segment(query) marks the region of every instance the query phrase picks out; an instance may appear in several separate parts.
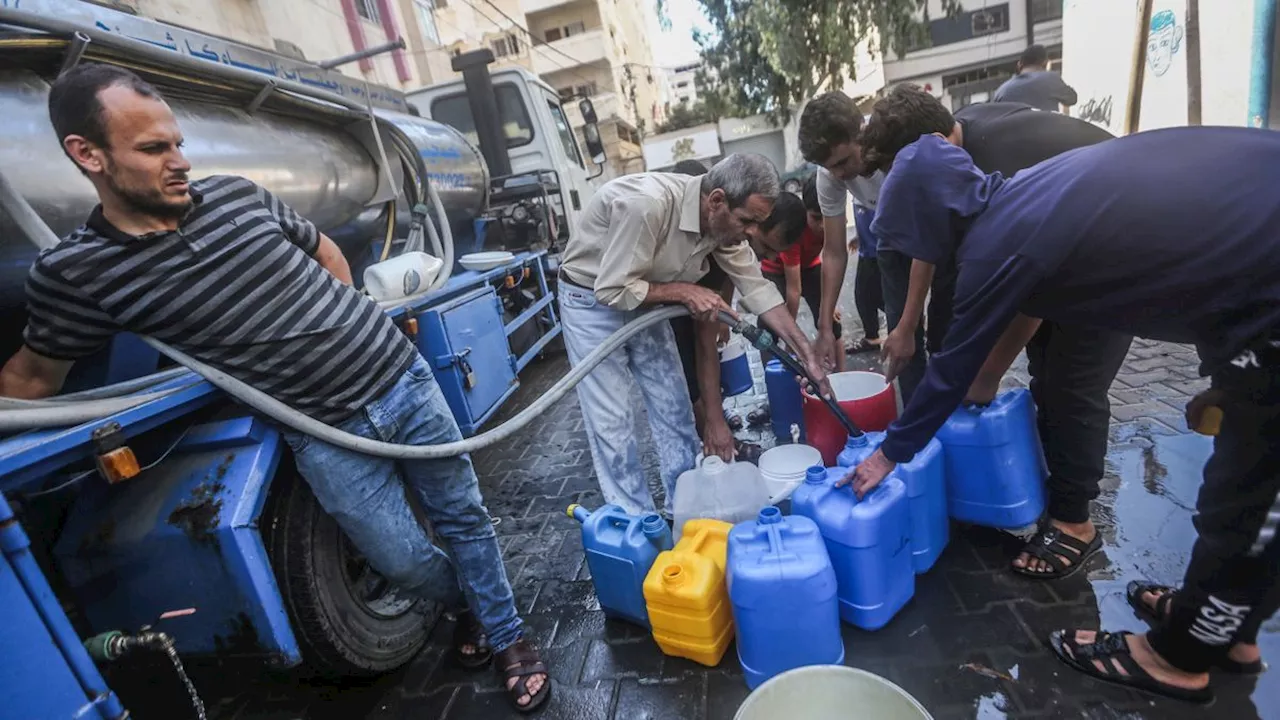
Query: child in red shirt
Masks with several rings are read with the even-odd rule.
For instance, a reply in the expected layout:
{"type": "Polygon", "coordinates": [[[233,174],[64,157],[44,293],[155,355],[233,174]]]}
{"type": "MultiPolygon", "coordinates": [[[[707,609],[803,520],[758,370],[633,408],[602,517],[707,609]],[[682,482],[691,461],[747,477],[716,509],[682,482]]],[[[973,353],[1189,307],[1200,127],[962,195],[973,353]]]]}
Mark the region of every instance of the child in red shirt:
{"type": "MultiPolygon", "coordinates": [[[[762,257],[761,268],[764,277],[774,282],[785,299],[786,306],[793,318],[798,314],[800,299],[804,299],[816,321],[820,313],[822,254],[824,238],[820,209],[811,212],[807,209],[810,204],[817,209],[816,185],[811,177],[804,190],[806,200],[802,201],[793,194],[783,193],[776,202],[773,213],[762,225],[762,237],[756,248],[757,254],[762,257]]],[[[842,332],[838,310],[833,323],[835,337],[840,339],[842,332]]],[[[843,352],[839,358],[839,371],[843,369],[843,352]]]]}

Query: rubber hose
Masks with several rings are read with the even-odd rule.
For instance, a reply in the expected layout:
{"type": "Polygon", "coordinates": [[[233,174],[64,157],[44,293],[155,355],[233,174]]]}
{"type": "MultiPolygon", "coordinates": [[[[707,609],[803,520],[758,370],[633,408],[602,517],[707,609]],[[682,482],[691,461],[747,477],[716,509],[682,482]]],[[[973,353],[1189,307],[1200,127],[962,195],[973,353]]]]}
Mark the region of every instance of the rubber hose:
{"type": "Polygon", "coordinates": [[[427,217],[426,229],[434,246],[444,245],[443,267],[432,285],[430,290],[437,290],[443,287],[449,280],[453,271],[455,250],[453,237],[445,209],[437,191],[428,179],[425,184],[427,193],[440,225],[440,233],[438,234],[434,223],[427,217]]]}
{"type": "Polygon", "coordinates": [[[511,419],[481,434],[452,443],[424,446],[401,445],[373,440],[336,429],[297,411],[268,395],[157,340],[144,338],[152,346],[199,373],[215,385],[246,405],[297,431],[338,447],[367,455],[396,459],[420,460],[453,457],[478,450],[503,441],[544,413],[600,363],[632,337],[649,327],[689,313],[685,307],[666,307],[645,314],[616,331],[534,402],[511,419]]]}
{"type": "Polygon", "coordinates": [[[97,420],[199,385],[200,380],[179,387],[158,392],[134,396],[93,400],[81,402],[59,403],[40,407],[20,406],[21,409],[0,409],[0,433],[18,432],[38,428],[67,427],[97,420]]]}
{"type": "Polygon", "coordinates": [[[142,377],[120,382],[110,385],[77,392],[53,396],[38,400],[22,400],[14,398],[0,398],[0,408],[8,405],[15,408],[54,407],[70,403],[122,397],[143,390],[184,375],[196,376],[186,367],[176,367],[142,377]]]}
{"type": "MultiPolygon", "coordinates": [[[[300,412],[231,376],[150,337],[142,337],[148,344],[202,376],[212,384],[246,405],[295,430],[341,448],[368,455],[396,459],[437,459],[461,455],[501,442],[530,423],[561,398],[599,364],[636,334],[656,324],[690,314],[683,306],[662,307],[645,314],[616,331],[535,401],[511,419],[479,435],[452,443],[424,446],[402,445],[372,440],[331,427],[300,412]]],[[[62,407],[33,410],[0,411],[0,431],[10,432],[41,427],[63,427],[92,421],[194,386],[198,382],[171,390],[142,396],[78,403],[62,407]]],[[[732,325],[736,322],[729,313],[721,312],[720,321],[732,325]]]]}

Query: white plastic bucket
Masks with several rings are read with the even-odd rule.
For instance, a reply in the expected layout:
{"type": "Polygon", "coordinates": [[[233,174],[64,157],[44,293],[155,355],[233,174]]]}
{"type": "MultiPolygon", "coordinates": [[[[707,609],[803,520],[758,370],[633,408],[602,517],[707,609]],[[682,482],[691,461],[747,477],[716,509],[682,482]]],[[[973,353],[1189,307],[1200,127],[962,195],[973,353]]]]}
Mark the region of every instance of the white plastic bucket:
{"type": "Polygon", "coordinates": [[[822,455],[817,449],[807,445],[797,444],[775,446],[763,453],[759,459],[758,466],[770,495],[770,502],[777,503],[788,498],[797,486],[804,481],[806,471],[809,467],[822,464],[822,455]]]}
{"type": "Polygon", "coordinates": [[[839,665],[820,665],[797,668],[771,678],[751,693],[734,716],[734,720],[777,720],[781,718],[794,718],[806,720],[848,720],[853,717],[881,720],[932,720],[931,715],[913,698],[898,686],[872,673],[839,665]]]}
{"type": "Polygon", "coordinates": [[[882,374],[866,371],[846,371],[848,372],[833,373],[828,376],[836,400],[841,402],[859,400],[877,395],[885,390],[887,384],[882,374]]]}

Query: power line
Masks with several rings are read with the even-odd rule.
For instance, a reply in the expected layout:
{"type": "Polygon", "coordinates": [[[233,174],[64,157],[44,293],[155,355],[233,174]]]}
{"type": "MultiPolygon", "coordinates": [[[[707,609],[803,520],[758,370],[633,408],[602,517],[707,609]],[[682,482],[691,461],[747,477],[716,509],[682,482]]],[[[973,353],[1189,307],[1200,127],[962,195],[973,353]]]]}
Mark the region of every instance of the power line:
{"type": "MultiPolygon", "coordinates": [[[[543,52],[543,56],[549,61],[556,64],[557,70],[566,70],[587,84],[595,81],[578,72],[571,67],[561,65],[543,51],[542,46],[535,42],[529,42],[530,49],[543,52]]],[[[503,29],[499,23],[482,11],[469,0],[461,0],[496,28],[503,29]]],[[[512,23],[515,28],[522,31],[531,39],[535,39],[534,35],[526,28],[515,21],[494,4],[494,6],[502,16],[512,23]]],[[[555,51],[567,58],[576,65],[582,65],[586,64],[549,45],[546,47],[555,51]]]]}
{"type": "MultiPolygon", "coordinates": [[[[522,25],[504,11],[491,0],[483,0],[492,7],[501,15],[513,24],[517,28],[523,31],[534,42],[532,46],[537,47],[537,42],[538,38],[526,27],[522,25]]],[[[546,47],[568,59],[577,65],[582,65],[584,63],[552,45],[547,44],[546,47]]],[[[469,5],[471,5],[470,0],[463,0],[469,5]]],[[[472,5],[473,9],[476,6],[472,5]]]]}

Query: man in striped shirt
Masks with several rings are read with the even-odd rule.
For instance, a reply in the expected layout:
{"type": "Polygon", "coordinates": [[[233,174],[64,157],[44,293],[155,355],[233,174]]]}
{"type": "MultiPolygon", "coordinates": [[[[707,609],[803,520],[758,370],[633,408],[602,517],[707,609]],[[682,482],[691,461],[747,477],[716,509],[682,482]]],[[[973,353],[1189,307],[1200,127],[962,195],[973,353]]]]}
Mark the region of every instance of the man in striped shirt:
{"type": "MultiPolygon", "coordinates": [[[[86,63],[65,74],[51,87],[50,117],[66,154],[94,185],[101,202],[84,225],[39,257],[28,277],[29,318],[24,346],[0,371],[0,396],[39,398],[58,393],[73,362],[103,347],[120,330],[150,335],[256,387],[306,415],[343,430],[377,440],[410,445],[441,444],[462,439],[428,364],[374,303],[351,287],[350,268],[337,246],[310,223],[264,189],[244,178],[220,175],[191,182],[176,118],[155,89],[127,70],[86,63]]],[[[442,603],[460,616],[454,651],[463,665],[482,666],[494,652],[513,701],[524,710],[541,704],[550,688],[536,650],[525,643],[496,540],[469,457],[401,462],[356,454],[289,430],[284,432],[300,470],[319,501],[373,565],[406,592],[442,603]],[[407,503],[406,490],[413,492],[454,558],[432,545],[407,503]]]]}

